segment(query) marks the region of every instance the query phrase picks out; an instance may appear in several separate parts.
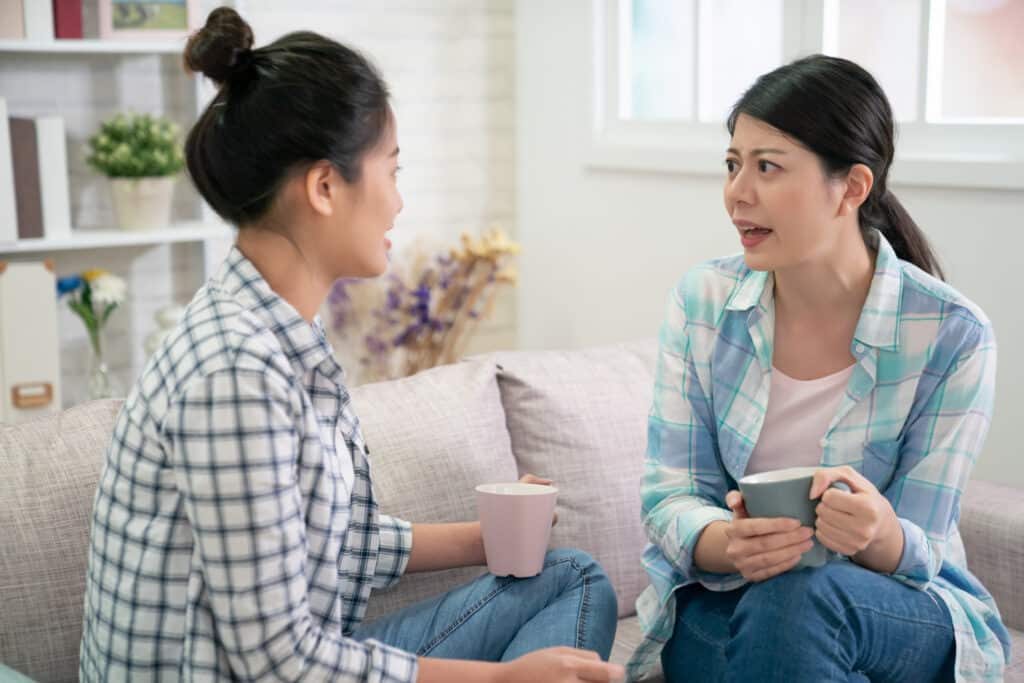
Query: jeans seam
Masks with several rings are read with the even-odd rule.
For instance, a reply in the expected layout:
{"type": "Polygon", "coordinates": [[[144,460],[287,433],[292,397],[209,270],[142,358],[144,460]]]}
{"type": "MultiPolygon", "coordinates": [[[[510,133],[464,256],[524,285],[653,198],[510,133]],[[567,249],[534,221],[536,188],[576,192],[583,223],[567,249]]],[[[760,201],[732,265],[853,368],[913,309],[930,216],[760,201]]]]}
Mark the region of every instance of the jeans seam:
{"type": "Polygon", "coordinates": [[[833,653],[832,662],[835,673],[835,677],[829,680],[844,681],[849,677],[841,676],[842,672],[838,667],[839,655],[839,637],[843,629],[849,628],[848,613],[855,610],[862,610],[883,617],[914,624],[943,630],[948,625],[938,624],[933,621],[912,618],[894,615],[870,606],[852,605],[843,608],[842,617],[833,635],[833,653]]]}
{"type": "Polygon", "coordinates": [[[513,585],[513,581],[508,580],[503,584],[498,586],[464,611],[441,632],[425,645],[416,652],[420,656],[425,656],[472,616],[476,613],[495,597],[513,585]]]}
{"type": "MultiPolygon", "coordinates": [[[[516,582],[512,579],[497,587],[477,601],[463,612],[440,633],[417,651],[417,656],[425,656],[481,609],[498,595],[506,590],[516,582]]],[[[544,564],[545,569],[569,562],[584,577],[584,594],[586,598],[588,579],[586,572],[575,561],[575,559],[570,557],[544,564]]],[[[578,618],[577,633],[577,643],[581,642],[580,629],[580,618],[578,618]]]]}
{"type": "Polygon", "coordinates": [[[585,570],[577,564],[574,560],[570,558],[570,563],[580,573],[582,580],[582,595],[577,622],[576,647],[578,649],[582,648],[586,632],[586,623],[589,612],[589,590],[590,578],[585,570]]]}

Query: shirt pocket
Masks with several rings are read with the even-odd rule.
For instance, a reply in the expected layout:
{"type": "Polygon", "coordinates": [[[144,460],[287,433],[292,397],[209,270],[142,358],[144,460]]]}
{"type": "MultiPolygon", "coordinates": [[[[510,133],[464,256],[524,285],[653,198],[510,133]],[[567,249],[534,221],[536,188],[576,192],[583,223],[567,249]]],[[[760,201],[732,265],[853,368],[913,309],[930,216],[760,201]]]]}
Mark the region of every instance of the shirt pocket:
{"type": "Polygon", "coordinates": [[[900,439],[866,442],[864,449],[861,473],[874,484],[879,491],[884,491],[891,483],[899,461],[900,439]]]}

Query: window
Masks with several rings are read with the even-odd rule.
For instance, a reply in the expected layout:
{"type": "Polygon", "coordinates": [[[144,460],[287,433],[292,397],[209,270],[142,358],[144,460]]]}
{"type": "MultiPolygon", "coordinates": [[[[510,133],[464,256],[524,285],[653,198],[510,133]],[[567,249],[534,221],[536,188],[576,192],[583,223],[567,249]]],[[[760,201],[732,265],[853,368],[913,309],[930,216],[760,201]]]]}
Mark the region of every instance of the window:
{"type": "Polygon", "coordinates": [[[1024,57],[1024,0],[592,0],[595,18],[595,138],[592,166],[720,174],[726,135],[723,123],[731,106],[756,77],[800,55],[822,52],[852,59],[873,73],[889,96],[899,127],[898,156],[893,170],[894,180],[916,184],[1024,188],[1024,57]]]}

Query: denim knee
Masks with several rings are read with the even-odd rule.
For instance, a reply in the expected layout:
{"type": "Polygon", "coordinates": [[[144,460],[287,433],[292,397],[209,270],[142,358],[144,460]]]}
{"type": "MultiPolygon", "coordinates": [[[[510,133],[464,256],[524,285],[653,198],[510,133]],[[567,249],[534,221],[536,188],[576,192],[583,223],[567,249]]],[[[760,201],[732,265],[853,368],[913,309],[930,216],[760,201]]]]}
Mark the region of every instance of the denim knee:
{"type": "Polygon", "coordinates": [[[563,568],[567,583],[564,588],[565,591],[572,590],[585,583],[588,589],[589,607],[599,614],[612,616],[617,619],[617,599],[614,589],[603,568],[594,558],[584,551],[572,548],[561,548],[548,551],[545,560],[545,572],[554,567],[563,568]]]}
{"type": "Polygon", "coordinates": [[[851,580],[850,567],[841,562],[831,562],[821,567],[794,570],[750,586],[737,605],[731,625],[733,637],[743,638],[744,632],[756,632],[759,639],[777,640],[781,645],[791,640],[806,642],[802,635],[810,631],[818,633],[825,624],[834,625],[843,618],[847,607],[843,589],[844,582],[851,580]]]}

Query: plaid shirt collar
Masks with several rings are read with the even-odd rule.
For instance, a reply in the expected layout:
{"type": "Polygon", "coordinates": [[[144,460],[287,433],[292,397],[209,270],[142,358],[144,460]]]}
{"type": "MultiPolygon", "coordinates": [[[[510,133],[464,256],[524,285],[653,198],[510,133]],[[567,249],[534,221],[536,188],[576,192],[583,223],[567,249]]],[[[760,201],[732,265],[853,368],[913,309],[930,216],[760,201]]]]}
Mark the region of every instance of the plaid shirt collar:
{"type": "MultiPolygon", "coordinates": [[[[869,246],[877,251],[875,270],[870,288],[854,334],[855,340],[867,346],[888,351],[897,351],[899,347],[900,314],[902,291],[902,271],[898,258],[890,244],[878,230],[872,230],[868,236],[869,246]]],[[[774,278],[769,272],[749,270],[726,306],[726,310],[736,311],[755,310],[763,314],[773,309],[774,289],[774,278]]]]}
{"type": "Polygon", "coordinates": [[[236,298],[267,325],[281,343],[282,349],[299,376],[303,376],[317,369],[340,385],[344,382],[344,372],[336,360],[331,346],[327,339],[321,318],[318,313],[312,323],[304,319],[294,307],[273,290],[253,264],[236,246],[232,246],[229,255],[213,278],[213,285],[236,298]]]}

